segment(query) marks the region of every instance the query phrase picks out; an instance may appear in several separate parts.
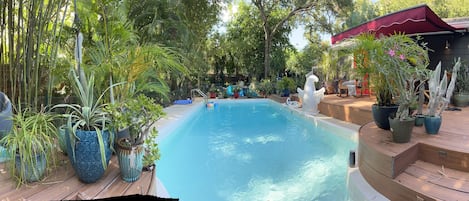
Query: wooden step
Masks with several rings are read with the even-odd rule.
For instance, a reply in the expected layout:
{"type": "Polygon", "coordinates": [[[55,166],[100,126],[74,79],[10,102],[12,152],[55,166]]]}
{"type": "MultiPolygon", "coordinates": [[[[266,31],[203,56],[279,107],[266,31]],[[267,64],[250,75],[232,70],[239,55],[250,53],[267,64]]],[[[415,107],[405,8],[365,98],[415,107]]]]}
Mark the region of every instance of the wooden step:
{"type": "Polygon", "coordinates": [[[431,199],[438,200],[458,201],[465,200],[469,200],[469,175],[465,172],[447,168],[419,160],[412,164],[402,173],[394,179],[394,181],[419,194],[423,194],[427,196],[431,199]]]}

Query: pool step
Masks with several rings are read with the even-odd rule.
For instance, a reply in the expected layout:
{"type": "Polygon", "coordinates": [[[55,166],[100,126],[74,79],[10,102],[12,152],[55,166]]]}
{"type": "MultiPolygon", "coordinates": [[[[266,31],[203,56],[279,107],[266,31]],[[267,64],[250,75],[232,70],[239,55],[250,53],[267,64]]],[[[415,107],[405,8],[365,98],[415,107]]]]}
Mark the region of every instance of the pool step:
{"type": "Polygon", "coordinates": [[[453,201],[469,200],[469,173],[448,168],[419,160],[416,161],[416,162],[408,166],[408,168],[402,173],[394,179],[395,182],[417,193],[426,195],[426,197],[416,195],[415,200],[420,200],[424,201],[431,200],[455,200],[453,201]]]}

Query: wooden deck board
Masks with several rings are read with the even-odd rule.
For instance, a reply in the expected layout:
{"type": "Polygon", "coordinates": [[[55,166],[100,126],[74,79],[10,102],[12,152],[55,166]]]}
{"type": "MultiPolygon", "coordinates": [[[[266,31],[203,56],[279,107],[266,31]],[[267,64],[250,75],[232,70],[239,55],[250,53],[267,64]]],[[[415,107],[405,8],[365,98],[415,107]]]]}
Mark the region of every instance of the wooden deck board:
{"type": "Polygon", "coordinates": [[[21,186],[18,190],[15,181],[11,179],[6,169],[6,163],[0,163],[0,170],[5,170],[4,172],[0,171],[0,177],[2,185],[0,185],[0,201],[6,200],[10,201],[15,200],[54,200],[93,199],[128,195],[126,190],[134,185],[142,189],[139,191],[133,190],[127,192],[134,194],[139,194],[144,191],[143,195],[151,195],[156,196],[156,191],[148,188],[155,188],[150,183],[154,182],[153,171],[142,175],[138,181],[131,183],[126,183],[121,179],[116,156],[113,156],[107,170],[102,178],[96,182],[91,184],[86,184],[82,182],[76,177],[73,169],[69,163],[64,163],[50,172],[46,178],[41,181],[21,186]]]}
{"type": "Polygon", "coordinates": [[[133,184],[127,189],[125,193],[129,195],[134,194],[146,194],[151,193],[147,191],[152,188],[145,188],[146,186],[150,186],[152,185],[152,181],[155,179],[153,173],[154,172],[142,172],[142,180],[141,182],[137,184],[133,184]],[[145,192],[146,191],[148,192],[145,192]]]}
{"type": "MultiPolygon", "coordinates": [[[[76,192],[80,193],[81,196],[86,197],[93,198],[102,191],[107,188],[118,179],[119,179],[119,171],[117,161],[115,157],[110,161],[110,162],[104,176],[99,180],[95,183],[84,185],[80,188],[79,189],[75,189],[75,193],[76,192]]],[[[72,195],[67,198],[70,199],[74,199],[74,195],[72,195]]],[[[116,195],[114,196],[118,196],[120,195],[116,195]]]]}
{"type": "Polygon", "coordinates": [[[448,189],[462,192],[469,196],[469,182],[464,179],[456,178],[452,175],[445,171],[441,167],[434,165],[436,167],[431,170],[421,168],[417,165],[413,164],[405,170],[405,173],[425,181],[448,189]],[[442,171],[440,172],[437,171],[442,171]]]}

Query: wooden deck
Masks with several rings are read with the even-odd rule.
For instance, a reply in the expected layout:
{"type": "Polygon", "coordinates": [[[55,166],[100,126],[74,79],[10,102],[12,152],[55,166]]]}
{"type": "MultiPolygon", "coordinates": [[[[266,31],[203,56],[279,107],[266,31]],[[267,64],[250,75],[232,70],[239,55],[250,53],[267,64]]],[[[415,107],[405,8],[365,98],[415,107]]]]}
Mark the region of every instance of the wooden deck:
{"type": "Polygon", "coordinates": [[[371,113],[371,106],[375,101],[367,96],[358,98],[352,97],[339,97],[335,95],[326,95],[318,106],[320,113],[338,119],[362,125],[359,132],[358,159],[358,166],[361,173],[368,183],[379,192],[391,200],[416,200],[420,201],[437,200],[458,201],[469,200],[469,107],[459,108],[463,111],[444,111],[442,125],[437,135],[429,135],[425,133],[424,127],[414,127],[412,137],[409,143],[398,144],[392,142],[390,131],[378,128],[373,121],[371,113]]]}
{"type": "Polygon", "coordinates": [[[329,95],[325,95],[324,99],[319,103],[318,108],[321,114],[328,116],[333,117],[340,120],[349,122],[360,125],[363,125],[369,122],[373,121],[371,113],[371,106],[375,101],[368,96],[357,97],[349,96],[345,96],[339,97],[334,94],[329,95]]]}
{"type": "Polygon", "coordinates": [[[15,181],[11,178],[9,173],[7,172],[6,163],[0,163],[0,200],[4,201],[23,200],[81,200],[98,199],[138,194],[145,195],[156,196],[156,180],[155,171],[142,172],[141,178],[138,181],[131,183],[124,182],[120,177],[120,172],[116,156],[112,156],[110,163],[103,177],[95,183],[90,184],[86,184],[80,181],[75,175],[74,171],[69,162],[66,156],[60,156],[59,165],[51,170],[46,178],[41,181],[24,185],[17,189],[15,181]]]}

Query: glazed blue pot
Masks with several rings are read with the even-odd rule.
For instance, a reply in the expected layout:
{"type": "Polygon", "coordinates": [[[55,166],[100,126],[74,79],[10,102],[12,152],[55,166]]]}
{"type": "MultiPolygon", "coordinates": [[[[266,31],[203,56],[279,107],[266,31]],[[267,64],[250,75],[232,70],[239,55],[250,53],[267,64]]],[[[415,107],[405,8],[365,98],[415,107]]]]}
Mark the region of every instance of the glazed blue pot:
{"type": "Polygon", "coordinates": [[[11,117],[12,119],[12,108],[11,103],[8,97],[4,93],[0,92],[0,139],[1,139],[7,135],[10,131],[13,123],[11,117]]]}
{"type": "Polygon", "coordinates": [[[38,154],[35,158],[34,165],[31,165],[23,164],[18,154],[15,158],[15,162],[16,174],[20,176],[27,182],[33,182],[38,181],[43,178],[46,168],[46,160],[44,155],[42,154],[38,154]],[[23,173],[21,170],[22,165],[24,165],[23,173]]]}
{"type": "MultiPolygon", "coordinates": [[[[93,183],[100,179],[104,174],[106,169],[103,167],[101,159],[101,153],[98,140],[96,131],[89,131],[77,130],[76,133],[77,138],[75,144],[72,146],[70,139],[70,135],[65,135],[66,140],[67,144],[67,152],[72,165],[77,175],[82,182],[87,183],[93,183]],[[73,148],[75,153],[73,157],[73,148]]],[[[105,149],[105,159],[106,167],[109,162],[112,153],[110,147],[109,138],[110,132],[106,130],[102,132],[103,141],[105,149]]]]}
{"type": "Polygon", "coordinates": [[[119,164],[121,177],[124,181],[128,182],[132,182],[136,181],[140,178],[142,171],[143,165],[143,161],[144,149],[143,145],[138,145],[129,147],[123,146],[119,143],[116,144],[118,144],[117,153],[119,164]]]}
{"type": "Polygon", "coordinates": [[[442,119],[441,117],[431,116],[425,116],[424,119],[424,123],[425,129],[427,134],[429,134],[433,135],[438,134],[440,127],[441,127],[442,119]]]}
{"type": "Polygon", "coordinates": [[[388,119],[390,115],[397,112],[398,106],[399,105],[384,106],[380,106],[377,104],[373,104],[372,107],[372,113],[373,119],[376,125],[380,128],[385,130],[389,130],[390,128],[389,119],[388,119]]]}

